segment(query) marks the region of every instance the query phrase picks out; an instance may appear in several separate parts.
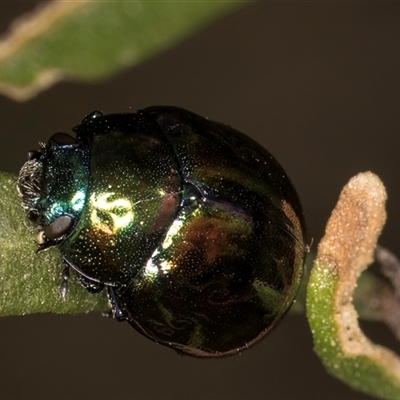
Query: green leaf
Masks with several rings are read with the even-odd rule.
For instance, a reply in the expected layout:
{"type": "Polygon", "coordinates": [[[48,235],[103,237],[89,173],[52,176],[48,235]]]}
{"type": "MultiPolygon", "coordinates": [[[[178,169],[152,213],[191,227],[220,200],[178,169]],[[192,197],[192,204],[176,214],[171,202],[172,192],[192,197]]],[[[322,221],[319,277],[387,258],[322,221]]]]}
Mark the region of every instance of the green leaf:
{"type": "Polygon", "coordinates": [[[71,279],[68,296],[64,300],[61,296],[59,289],[63,264],[59,254],[55,249],[46,252],[36,253],[35,232],[28,228],[29,224],[25,220],[18,196],[16,186],[17,178],[10,174],[0,173],[0,289],[0,316],[15,315],[22,315],[30,313],[43,313],[47,312],[72,314],[93,311],[108,311],[106,295],[93,295],[87,292],[75,279],[71,279]]]}
{"type": "Polygon", "coordinates": [[[355,176],[344,188],[328,222],[325,234],[318,247],[318,254],[310,276],[307,295],[307,314],[314,339],[315,350],[329,372],[354,388],[379,398],[392,399],[400,399],[400,360],[396,354],[386,348],[374,344],[365,337],[358,324],[358,316],[352,302],[358,277],[373,260],[373,254],[376,242],[386,218],[385,210],[386,192],[379,178],[369,172],[355,176]]]}
{"type": "Polygon", "coordinates": [[[121,69],[138,63],[185,38],[214,21],[219,17],[246,4],[246,2],[193,0],[179,1],[156,1],[148,0],[126,1],[93,1],[84,0],[77,2],[53,1],[20,22],[0,44],[0,91],[15,99],[24,100],[35,95],[42,90],[60,79],[91,80],[103,78],[121,69]]]}

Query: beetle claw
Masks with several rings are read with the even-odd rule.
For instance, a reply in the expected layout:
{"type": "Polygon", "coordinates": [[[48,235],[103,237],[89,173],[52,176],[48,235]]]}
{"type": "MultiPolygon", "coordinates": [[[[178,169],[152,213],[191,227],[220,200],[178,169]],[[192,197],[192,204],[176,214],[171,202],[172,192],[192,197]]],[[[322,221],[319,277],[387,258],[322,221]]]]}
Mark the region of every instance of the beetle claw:
{"type": "Polygon", "coordinates": [[[107,288],[107,292],[108,298],[111,308],[111,309],[109,313],[113,318],[120,322],[125,321],[126,319],[123,312],[119,306],[117,301],[115,297],[114,291],[112,287],[108,286],[107,288]]]}
{"type": "Polygon", "coordinates": [[[102,317],[109,318],[114,318],[113,315],[113,314],[112,310],[108,310],[110,311],[104,312],[101,313],[102,317]]]}

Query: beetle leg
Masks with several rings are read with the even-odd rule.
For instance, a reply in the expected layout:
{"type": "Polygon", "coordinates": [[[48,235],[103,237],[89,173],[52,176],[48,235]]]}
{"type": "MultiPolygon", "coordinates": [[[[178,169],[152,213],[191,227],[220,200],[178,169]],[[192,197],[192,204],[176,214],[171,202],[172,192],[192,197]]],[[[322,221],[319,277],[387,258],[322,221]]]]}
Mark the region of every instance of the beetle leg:
{"type": "Polygon", "coordinates": [[[78,274],[78,279],[81,284],[85,289],[91,293],[98,293],[103,290],[104,286],[102,283],[93,281],[87,278],[80,274],[78,274]]]}
{"type": "Polygon", "coordinates": [[[126,318],[123,313],[116,299],[114,291],[112,287],[111,286],[107,286],[107,293],[109,302],[111,307],[110,316],[114,318],[118,321],[121,322],[126,320],[126,318]]]}
{"type": "Polygon", "coordinates": [[[68,293],[68,283],[70,276],[69,270],[69,266],[67,265],[65,265],[65,266],[62,273],[62,281],[59,289],[62,298],[65,299],[68,293]]]}

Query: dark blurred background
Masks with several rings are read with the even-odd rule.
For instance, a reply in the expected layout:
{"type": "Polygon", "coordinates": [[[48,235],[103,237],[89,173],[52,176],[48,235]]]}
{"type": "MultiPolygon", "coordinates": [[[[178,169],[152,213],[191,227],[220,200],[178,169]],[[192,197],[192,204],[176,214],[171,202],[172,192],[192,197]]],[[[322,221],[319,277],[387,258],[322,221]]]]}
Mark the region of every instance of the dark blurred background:
{"type": "MultiPolygon", "coordinates": [[[[316,246],[342,186],[356,173],[370,169],[380,176],[389,190],[388,221],[380,242],[399,254],[398,227],[400,220],[399,150],[400,107],[400,2],[378,2],[259,2],[225,19],[162,55],[100,84],[62,83],[27,103],[18,103],[0,96],[0,170],[18,173],[27,151],[57,131],[69,131],[89,112],[97,108],[105,113],[134,111],[139,108],[157,104],[177,105],[233,126],[251,136],[271,151],[285,168],[297,188],[305,210],[309,238],[316,246]]],[[[199,360],[181,356],[140,336],[129,326],[93,314],[84,316],[35,315],[0,319],[0,399],[294,399],[369,399],[327,375],[312,349],[312,340],[304,315],[290,315],[260,344],[238,356],[220,360],[199,360]]],[[[4,32],[13,18],[34,7],[36,2],[16,2],[0,1],[0,31],[4,32]]],[[[366,324],[369,336],[392,347],[396,346],[392,335],[377,324],[366,324]]]]}

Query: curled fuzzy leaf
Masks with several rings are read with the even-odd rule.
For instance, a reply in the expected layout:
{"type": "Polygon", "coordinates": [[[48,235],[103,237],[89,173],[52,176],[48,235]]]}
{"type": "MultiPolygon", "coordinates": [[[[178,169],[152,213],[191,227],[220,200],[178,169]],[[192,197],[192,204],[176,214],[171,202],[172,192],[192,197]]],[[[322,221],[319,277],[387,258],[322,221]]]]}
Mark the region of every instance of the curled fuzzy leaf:
{"type": "Polygon", "coordinates": [[[307,314],[314,339],[315,350],[329,372],[354,388],[380,398],[400,399],[400,359],[395,353],[370,341],[363,333],[358,324],[358,316],[353,304],[353,295],[359,275],[372,262],[377,239],[384,224],[386,216],[385,209],[386,193],[382,183],[376,175],[369,172],[353,177],[343,189],[338,202],[327,224],[325,235],[318,247],[318,253],[309,279],[307,298],[307,314]]]}

